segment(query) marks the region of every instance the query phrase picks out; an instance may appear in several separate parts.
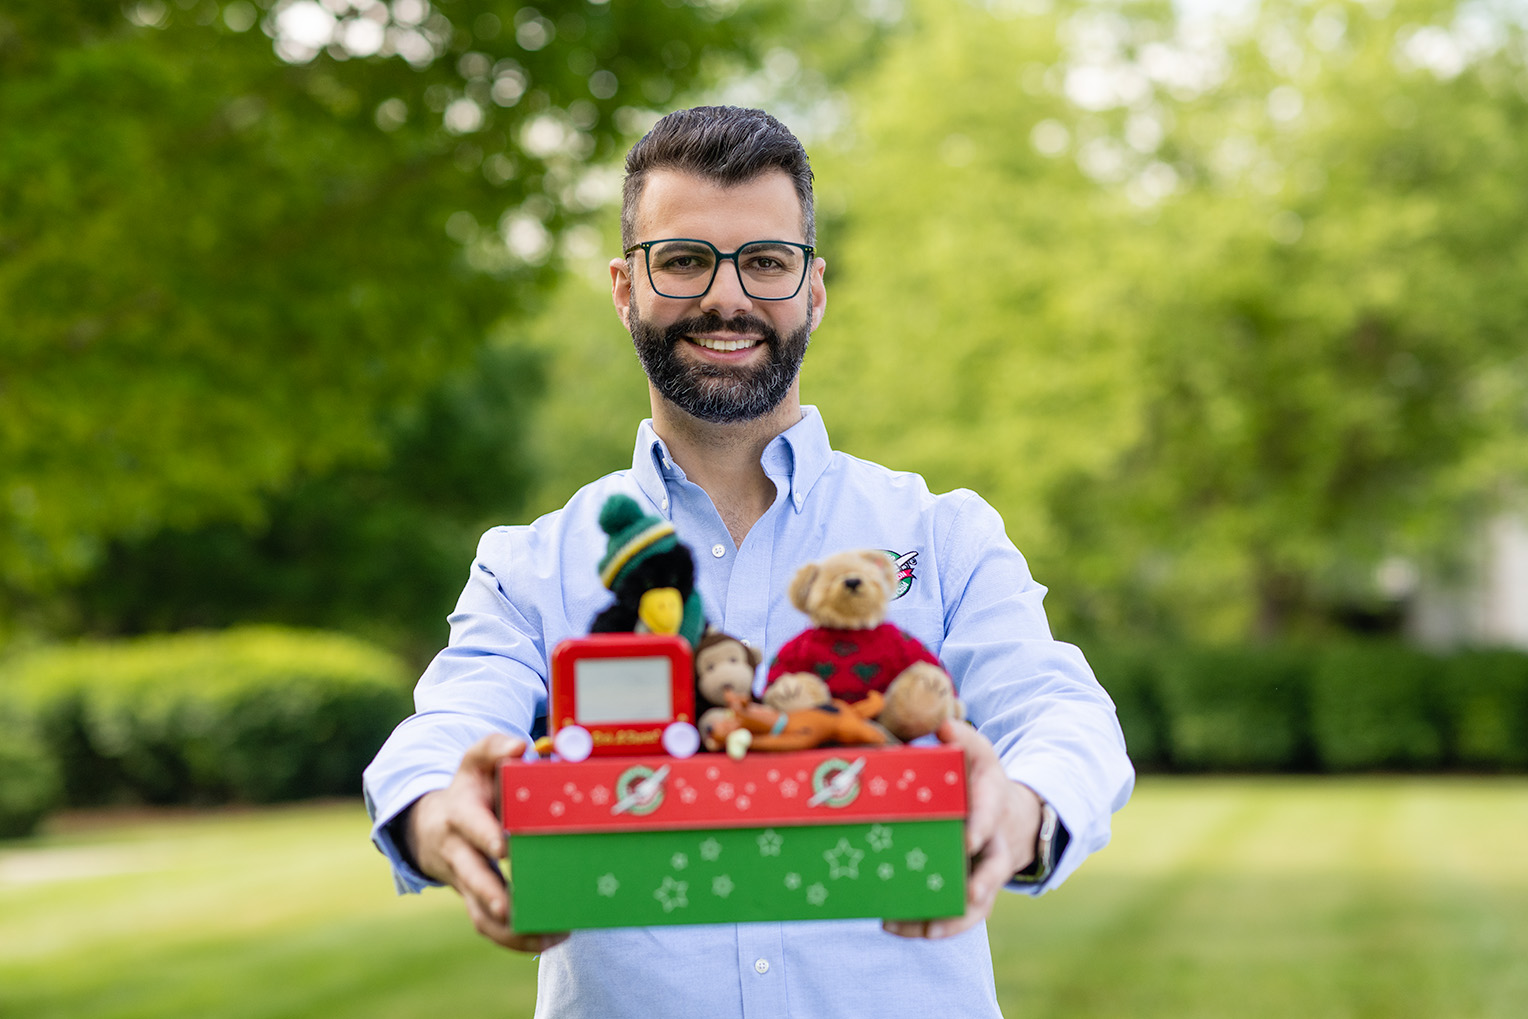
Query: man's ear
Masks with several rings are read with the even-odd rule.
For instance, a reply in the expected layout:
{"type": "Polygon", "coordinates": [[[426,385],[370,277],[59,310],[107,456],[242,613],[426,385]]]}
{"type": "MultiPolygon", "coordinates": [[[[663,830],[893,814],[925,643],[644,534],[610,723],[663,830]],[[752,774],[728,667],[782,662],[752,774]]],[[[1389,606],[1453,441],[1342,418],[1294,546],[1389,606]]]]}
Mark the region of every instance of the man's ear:
{"type": "Polygon", "coordinates": [[[609,265],[612,282],[612,301],[624,326],[630,332],[631,282],[629,263],[624,258],[612,259],[609,265]]]}
{"type": "Polygon", "coordinates": [[[825,315],[826,299],[826,290],[824,281],[825,265],[825,260],[819,257],[815,259],[809,274],[809,290],[811,305],[810,317],[811,327],[814,331],[821,323],[825,315]]]}

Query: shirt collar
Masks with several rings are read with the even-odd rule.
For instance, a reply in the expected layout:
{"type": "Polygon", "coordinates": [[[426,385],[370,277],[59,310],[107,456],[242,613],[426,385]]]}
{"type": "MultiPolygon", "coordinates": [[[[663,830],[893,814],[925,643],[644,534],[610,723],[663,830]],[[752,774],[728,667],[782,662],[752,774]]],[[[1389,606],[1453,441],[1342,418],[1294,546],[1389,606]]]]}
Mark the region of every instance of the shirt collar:
{"type": "MultiPolygon", "coordinates": [[[[769,477],[787,482],[793,507],[799,512],[812,488],[827,469],[831,458],[831,448],[823,421],[815,406],[802,406],[803,419],[770,441],[761,458],[761,465],[769,477]]],[[[684,480],[684,472],[672,459],[664,442],[657,436],[650,417],[639,424],[633,458],[632,471],[638,486],[655,506],[662,506],[666,497],[666,481],[684,480]]]]}

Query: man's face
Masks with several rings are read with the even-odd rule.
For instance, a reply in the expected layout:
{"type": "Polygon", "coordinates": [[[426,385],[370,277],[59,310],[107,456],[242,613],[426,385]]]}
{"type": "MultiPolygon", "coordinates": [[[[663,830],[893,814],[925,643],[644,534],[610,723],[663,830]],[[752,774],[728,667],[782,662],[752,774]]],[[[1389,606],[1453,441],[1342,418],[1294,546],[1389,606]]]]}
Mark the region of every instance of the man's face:
{"type": "MultiPolygon", "coordinates": [[[[754,300],[744,292],[732,262],[722,262],[709,291],[699,298],[677,299],[660,296],[650,286],[644,254],[638,250],[630,261],[612,261],[613,296],[651,383],[663,399],[696,418],[718,423],[757,419],[780,405],[794,386],[810,336],[825,308],[821,259],[808,268],[807,280],[794,298],[778,301],[754,300]]],[[[773,172],[736,187],[725,188],[687,174],[658,170],[648,178],[637,210],[638,241],[680,237],[708,240],[726,254],[755,239],[802,241],[801,206],[787,175],[773,172]]]]}

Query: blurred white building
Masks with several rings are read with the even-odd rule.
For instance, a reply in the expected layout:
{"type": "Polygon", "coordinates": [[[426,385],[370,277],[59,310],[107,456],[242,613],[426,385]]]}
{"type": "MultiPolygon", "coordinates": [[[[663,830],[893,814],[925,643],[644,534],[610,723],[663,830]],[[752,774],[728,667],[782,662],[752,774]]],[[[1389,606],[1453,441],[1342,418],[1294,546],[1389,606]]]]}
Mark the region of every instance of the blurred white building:
{"type": "Polygon", "coordinates": [[[1521,515],[1502,515],[1493,519],[1467,543],[1464,575],[1448,583],[1424,577],[1416,583],[1407,600],[1406,632],[1424,646],[1445,648],[1463,645],[1506,646],[1528,649],[1528,517],[1521,515]]]}

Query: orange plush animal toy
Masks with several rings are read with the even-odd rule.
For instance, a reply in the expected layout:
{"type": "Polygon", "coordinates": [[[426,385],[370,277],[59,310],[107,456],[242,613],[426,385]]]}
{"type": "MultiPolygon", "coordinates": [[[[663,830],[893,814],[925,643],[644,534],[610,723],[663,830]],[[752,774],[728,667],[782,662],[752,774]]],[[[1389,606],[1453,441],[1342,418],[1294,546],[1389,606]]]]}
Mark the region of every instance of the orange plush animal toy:
{"type": "Polygon", "coordinates": [[[887,741],[884,731],[867,721],[882,709],[884,698],[874,691],[853,706],[837,699],[825,705],[783,712],[761,703],[749,701],[732,692],[726,694],[732,718],[713,731],[725,742],[729,754],[736,757],[748,749],[770,752],[804,750],[826,745],[880,745],[887,741]]]}

